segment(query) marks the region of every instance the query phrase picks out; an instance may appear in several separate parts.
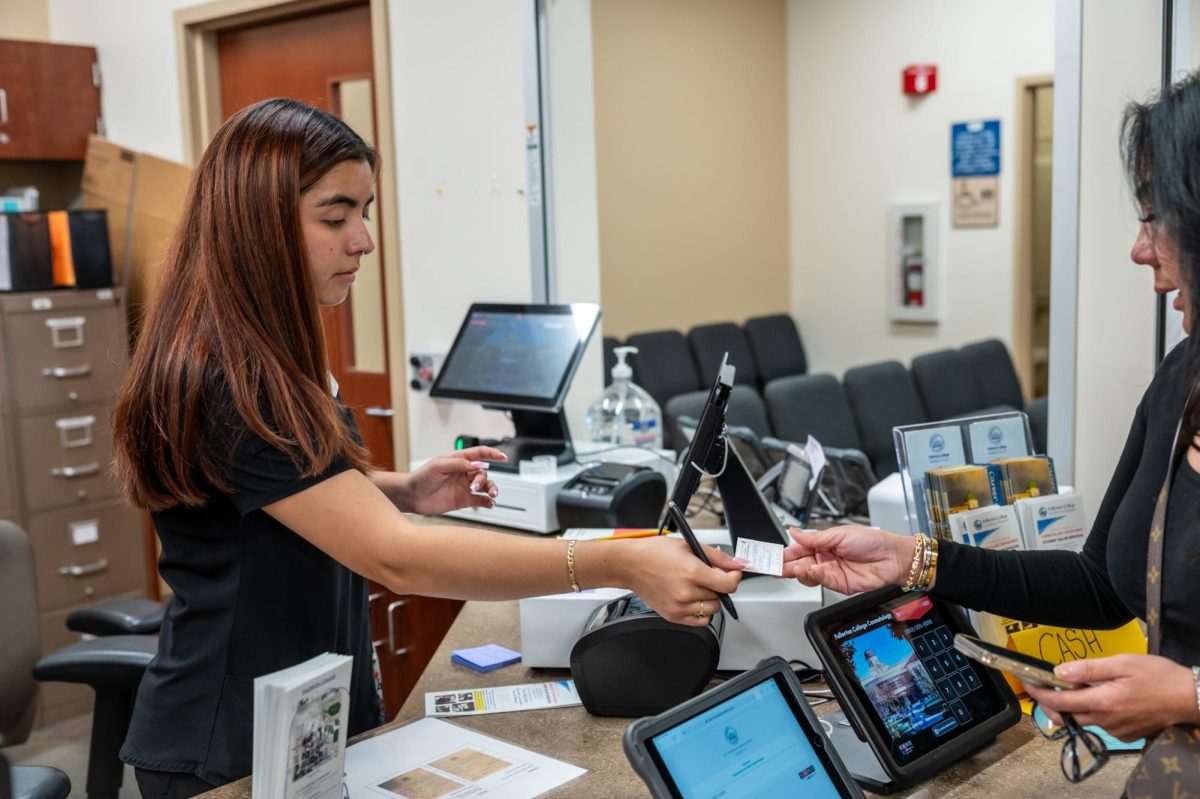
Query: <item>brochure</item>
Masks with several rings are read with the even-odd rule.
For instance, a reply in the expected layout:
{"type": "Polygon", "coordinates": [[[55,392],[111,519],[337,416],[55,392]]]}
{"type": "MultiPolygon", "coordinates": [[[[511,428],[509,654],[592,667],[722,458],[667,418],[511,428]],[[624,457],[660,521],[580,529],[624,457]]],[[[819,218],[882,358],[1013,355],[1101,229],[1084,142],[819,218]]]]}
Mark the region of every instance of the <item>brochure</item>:
{"type": "Polygon", "coordinates": [[[253,799],[341,799],[345,742],[349,722],[349,692],[352,657],[326,653],[293,667],[256,678],[254,682],[253,799]]]}
{"type": "Polygon", "coordinates": [[[585,774],[586,770],[445,721],[426,718],[359,742],[349,748],[345,758],[347,795],[352,799],[434,799],[438,797],[471,797],[475,799],[525,799],[543,794],[585,774]]]}
{"type": "Polygon", "coordinates": [[[573,680],[471,689],[459,689],[425,693],[425,711],[427,716],[458,716],[542,709],[579,705],[581,702],[573,680]]]}

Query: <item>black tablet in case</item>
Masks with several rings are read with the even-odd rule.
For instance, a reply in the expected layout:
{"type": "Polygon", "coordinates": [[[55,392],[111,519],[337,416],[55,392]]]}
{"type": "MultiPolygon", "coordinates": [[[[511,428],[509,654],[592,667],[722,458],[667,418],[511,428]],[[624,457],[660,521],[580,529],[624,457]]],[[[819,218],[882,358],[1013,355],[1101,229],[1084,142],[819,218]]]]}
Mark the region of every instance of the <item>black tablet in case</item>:
{"type": "MultiPolygon", "coordinates": [[[[1016,724],[1022,716],[1017,698],[999,674],[962,656],[952,645],[955,633],[975,634],[961,609],[926,594],[890,587],[858,595],[810,614],[805,623],[806,632],[824,668],[827,681],[859,739],[866,742],[892,786],[852,768],[855,778],[874,791],[909,786],[989,742],[1000,732],[1016,724]]],[[[841,755],[848,762],[860,760],[844,750],[841,755]]]]}
{"type": "Polygon", "coordinates": [[[781,657],[771,657],[747,671],[659,715],[640,719],[629,727],[624,736],[624,748],[629,761],[656,799],[697,799],[717,796],[728,799],[795,796],[807,799],[860,799],[863,795],[826,736],[806,700],[790,665],[781,657]]]}

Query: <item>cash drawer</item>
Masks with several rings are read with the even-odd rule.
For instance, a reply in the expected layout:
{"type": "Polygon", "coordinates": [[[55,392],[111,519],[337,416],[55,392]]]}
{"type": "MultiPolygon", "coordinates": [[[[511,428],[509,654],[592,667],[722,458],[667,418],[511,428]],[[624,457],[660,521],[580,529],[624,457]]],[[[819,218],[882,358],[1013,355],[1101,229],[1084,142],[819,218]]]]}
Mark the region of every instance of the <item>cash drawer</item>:
{"type": "Polygon", "coordinates": [[[20,446],[20,472],[22,476],[25,502],[30,511],[73,505],[114,497],[118,492],[117,485],[110,475],[111,445],[111,431],[108,410],[105,406],[93,406],[77,411],[25,416],[16,422],[20,446]]]}
{"type": "Polygon", "coordinates": [[[144,589],[144,553],[141,520],[136,511],[120,502],[111,502],[98,505],[32,514],[29,518],[28,530],[34,547],[37,577],[38,604],[42,611],[90,602],[124,592],[144,589]]]}
{"type": "Polygon", "coordinates": [[[15,408],[19,411],[105,402],[116,392],[124,365],[125,340],[124,311],[120,305],[110,304],[99,307],[46,312],[14,314],[5,318],[5,335],[9,343],[7,380],[13,396],[15,408]]]}

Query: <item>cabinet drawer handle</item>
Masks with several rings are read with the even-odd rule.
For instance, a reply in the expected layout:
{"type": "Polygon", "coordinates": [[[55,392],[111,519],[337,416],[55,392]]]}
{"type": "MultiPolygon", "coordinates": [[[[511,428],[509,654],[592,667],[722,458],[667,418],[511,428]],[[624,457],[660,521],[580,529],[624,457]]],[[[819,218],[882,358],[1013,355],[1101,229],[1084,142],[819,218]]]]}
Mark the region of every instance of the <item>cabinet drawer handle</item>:
{"type": "Polygon", "coordinates": [[[87,319],[81,315],[75,317],[53,318],[45,319],[45,325],[51,330],[53,348],[73,348],[83,346],[85,342],[83,329],[87,319]]]}
{"type": "Polygon", "coordinates": [[[388,647],[394,656],[402,656],[408,652],[408,647],[398,647],[396,643],[395,628],[396,627],[394,611],[399,608],[407,604],[407,600],[397,600],[389,604],[387,608],[388,636],[388,647]]]}
{"type": "Polygon", "coordinates": [[[390,408],[378,407],[366,407],[364,410],[365,415],[369,417],[382,418],[390,418],[394,417],[394,409],[390,408]]]}
{"type": "Polygon", "coordinates": [[[85,364],[80,366],[70,367],[62,367],[44,368],[41,374],[45,377],[57,379],[63,379],[88,376],[91,372],[90,365],[85,364]]]}
{"type": "Polygon", "coordinates": [[[61,576],[79,577],[92,575],[106,571],[108,567],[108,561],[104,557],[90,564],[66,566],[60,567],[58,571],[61,576]]]}
{"type": "Polygon", "coordinates": [[[100,465],[97,461],[77,466],[58,467],[51,469],[51,476],[56,477],[69,479],[94,475],[100,471],[100,465]]]}
{"type": "Polygon", "coordinates": [[[8,127],[9,121],[9,117],[7,99],[7,93],[5,89],[0,89],[0,126],[8,127]]]}
{"type": "Polygon", "coordinates": [[[97,418],[93,415],[56,419],[55,424],[60,436],[60,445],[64,448],[73,448],[89,446],[93,443],[93,428],[97,418]]]}

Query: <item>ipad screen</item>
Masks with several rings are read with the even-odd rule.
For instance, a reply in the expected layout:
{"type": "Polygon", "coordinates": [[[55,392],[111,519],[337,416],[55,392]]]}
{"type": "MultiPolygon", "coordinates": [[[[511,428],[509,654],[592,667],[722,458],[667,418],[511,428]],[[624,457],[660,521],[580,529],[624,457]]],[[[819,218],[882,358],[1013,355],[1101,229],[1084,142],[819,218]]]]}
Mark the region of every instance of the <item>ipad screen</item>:
{"type": "Polygon", "coordinates": [[[649,739],[648,749],[669,779],[675,794],[683,799],[731,799],[772,796],[803,796],[807,799],[837,798],[845,795],[829,775],[830,768],[823,751],[817,750],[775,678],[771,677],[649,739]]]}
{"type": "Polygon", "coordinates": [[[953,634],[958,630],[929,597],[908,595],[825,626],[822,631],[838,665],[847,677],[868,713],[869,720],[890,744],[895,761],[902,766],[966,732],[1006,708],[1005,699],[978,666],[953,649],[953,634]]]}

